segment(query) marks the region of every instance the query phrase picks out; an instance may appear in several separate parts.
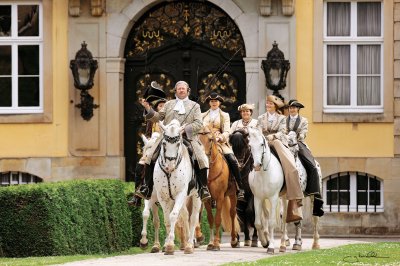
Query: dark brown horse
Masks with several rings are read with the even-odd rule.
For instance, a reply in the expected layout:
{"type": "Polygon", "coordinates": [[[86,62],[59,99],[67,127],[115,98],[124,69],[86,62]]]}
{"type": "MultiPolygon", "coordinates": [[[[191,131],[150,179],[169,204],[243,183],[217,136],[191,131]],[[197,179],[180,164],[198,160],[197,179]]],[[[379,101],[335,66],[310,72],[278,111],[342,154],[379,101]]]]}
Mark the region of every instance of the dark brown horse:
{"type": "Polygon", "coordinates": [[[221,223],[224,230],[231,233],[231,247],[238,247],[239,245],[238,237],[239,225],[236,214],[236,205],[237,201],[236,190],[236,183],[230,176],[228,165],[220,148],[216,141],[215,134],[206,126],[202,133],[200,133],[200,140],[204,146],[207,155],[209,159],[208,187],[212,197],[216,203],[216,213],[214,218],[212,211],[211,201],[204,202],[207,213],[208,222],[210,227],[210,241],[206,250],[220,250],[220,236],[219,234],[221,223]]]}
{"type": "Polygon", "coordinates": [[[245,192],[245,201],[239,201],[237,205],[237,213],[239,220],[240,225],[245,236],[244,245],[247,246],[257,247],[258,241],[257,231],[254,225],[255,216],[254,205],[254,196],[250,188],[248,179],[250,173],[253,169],[253,159],[249,145],[248,137],[248,133],[246,129],[238,129],[233,132],[230,136],[229,141],[232,147],[234,153],[238,161],[245,192]],[[252,239],[249,238],[252,230],[252,239]]]}

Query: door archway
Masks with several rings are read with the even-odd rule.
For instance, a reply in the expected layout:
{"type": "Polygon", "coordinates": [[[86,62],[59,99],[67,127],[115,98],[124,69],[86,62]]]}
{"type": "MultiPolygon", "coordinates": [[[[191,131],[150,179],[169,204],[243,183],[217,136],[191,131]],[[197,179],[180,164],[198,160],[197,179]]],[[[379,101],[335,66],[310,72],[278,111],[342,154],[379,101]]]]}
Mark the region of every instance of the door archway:
{"type": "Polygon", "coordinates": [[[237,107],[246,101],[245,74],[244,64],[245,50],[243,38],[235,22],[222,10],[213,4],[205,1],[175,1],[162,3],[153,7],[140,18],[132,28],[126,43],[125,49],[124,116],[124,140],[126,163],[126,176],[127,182],[133,180],[135,165],[140,156],[142,144],[140,140],[140,135],[143,131],[145,124],[143,117],[143,109],[138,102],[151,81],[157,81],[170,99],[174,97],[173,87],[178,80],[186,80],[191,86],[191,98],[199,103],[203,112],[207,107],[203,102],[213,89],[225,97],[224,104],[221,108],[229,113],[232,121],[239,119],[237,107]]]}

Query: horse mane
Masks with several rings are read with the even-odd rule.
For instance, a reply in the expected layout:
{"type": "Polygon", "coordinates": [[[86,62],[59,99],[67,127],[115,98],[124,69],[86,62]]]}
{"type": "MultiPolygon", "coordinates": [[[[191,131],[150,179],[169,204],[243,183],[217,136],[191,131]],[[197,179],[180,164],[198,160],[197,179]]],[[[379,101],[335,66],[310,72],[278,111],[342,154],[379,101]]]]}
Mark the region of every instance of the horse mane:
{"type": "Polygon", "coordinates": [[[248,142],[247,137],[248,133],[244,130],[235,130],[231,135],[229,139],[229,141],[233,149],[235,154],[241,154],[241,152],[245,151],[248,145],[248,142]]]}

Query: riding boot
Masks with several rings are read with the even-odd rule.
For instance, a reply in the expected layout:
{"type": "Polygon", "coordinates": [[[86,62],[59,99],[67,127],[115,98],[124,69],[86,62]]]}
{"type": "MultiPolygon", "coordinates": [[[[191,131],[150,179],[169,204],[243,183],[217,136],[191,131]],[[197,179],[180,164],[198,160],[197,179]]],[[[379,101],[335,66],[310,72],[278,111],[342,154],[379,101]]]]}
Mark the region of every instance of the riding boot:
{"type": "Polygon", "coordinates": [[[302,220],[302,212],[301,205],[302,207],[301,200],[289,200],[288,202],[288,206],[286,219],[286,223],[294,222],[302,220]]]}
{"type": "MultiPolygon", "coordinates": [[[[139,163],[136,165],[135,174],[135,179],[134,177],[135,187],[138,188],[143,182],[143,173],[144,165],[139,163]]],[[[128,205],[133,206],[140,207],[141,205],[141,199],[142,198],[138,197],[134,192],[132,196],[128,201],[128,205]]]]}
{"type": "Polygon", "coordinates": [[[237,200],[240,201],[245,201],[244,194],[244,190],[238,163],[236,158],[235,158],[234,154],[226,154],[224,155],[229,165],[230,170],[236,181],[239,187],[239,191],[237,196],[237,200]]]}
{"type": "Polygon", "coordinates": [[[145,164],[144,171],[145,172],[144,183],[140,186],[137,189],[135,193],[138,197],[148,200],[150,199],[152,194],[153,188],[153,180],[154,164],[152,161],[150,165],[145,164]]]}
{"type": "Polygon", "coordinates": [[[203,203],[204,202],[208,200],[212,198],[208,189],[207,182],[207,168],[199,169],[196,166],[196,173],[197,179],[200,185],[199,191],[200,197],[203,203]]]}
{"type": "Polygon", "coordinates": [[[324,215],[323,204],[324,203],[322,199],[321,200],[320,195],[314,195],[313,208],[313,216],[317,216],[320,217],[324,215]]]}

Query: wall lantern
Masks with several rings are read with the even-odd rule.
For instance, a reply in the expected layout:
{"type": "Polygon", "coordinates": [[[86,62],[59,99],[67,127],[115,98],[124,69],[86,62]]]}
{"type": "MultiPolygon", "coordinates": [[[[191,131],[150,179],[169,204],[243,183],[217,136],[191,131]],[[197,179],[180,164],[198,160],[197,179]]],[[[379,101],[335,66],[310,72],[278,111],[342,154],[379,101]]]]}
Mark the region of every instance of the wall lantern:
{"type": "Polygon", "coordinates": [[[289,60],[285,60],[284,55],[282,51],[278,49],[278,44],[274,40],[273,47],[267,54],[266,60],[262,60],[262,63],[261,67],[264,73],[266,80],[266,85],[269,89],[273,90],[273,95],[277,96],[283,99],[283,97],[279,94],[279,90],[285,89],[286,85],[286,79],[288,72],[290,68],[290,64],[289,60]]]}
{"type": "Polygon", "coordinates": [[[93,60],[93,57],[91,53],[87,48],[87,45],[84,41],[81,45],[81,49],[75,54],[75,59],[70,61],[70,67],[73,75],[75,88],[80,90],[81,103],[74,106],[81,109],[81,116],[84,120],[89,121],[93,116],[93,110],[100,106],[94,103],[94,98],[90,95],[88,91],[93,87],[93,79],[98,66],[97,60],[93,60]]]}

